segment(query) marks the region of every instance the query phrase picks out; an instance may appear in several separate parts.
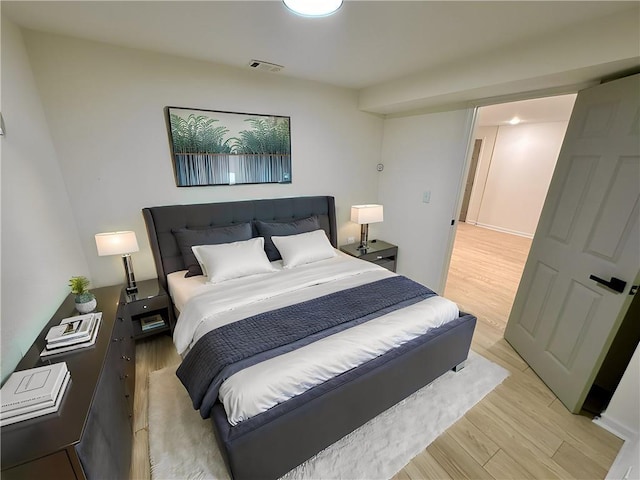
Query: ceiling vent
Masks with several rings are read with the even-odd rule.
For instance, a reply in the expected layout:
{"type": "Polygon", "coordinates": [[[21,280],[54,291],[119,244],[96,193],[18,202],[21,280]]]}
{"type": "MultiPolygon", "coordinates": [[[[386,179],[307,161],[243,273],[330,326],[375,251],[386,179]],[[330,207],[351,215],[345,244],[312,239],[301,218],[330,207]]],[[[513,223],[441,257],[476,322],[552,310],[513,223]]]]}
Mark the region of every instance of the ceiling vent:
{"type": "Polygon", "coordinates": [[[284,66],[259,60],[252,60],[249,62],[249,66],[256,69],[271,72],[273,73],[281,71],[284,67],[284,66]]]}

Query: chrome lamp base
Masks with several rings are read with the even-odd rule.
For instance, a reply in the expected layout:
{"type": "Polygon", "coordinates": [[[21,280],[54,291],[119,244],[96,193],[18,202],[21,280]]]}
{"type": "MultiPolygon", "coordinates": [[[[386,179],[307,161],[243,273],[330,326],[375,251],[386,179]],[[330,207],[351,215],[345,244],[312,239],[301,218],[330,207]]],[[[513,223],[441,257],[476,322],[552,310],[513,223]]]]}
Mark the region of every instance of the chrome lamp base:
{"type": "Polygon", "coordinates": [[[126,254],[122,256],[123,260],[126,278],[127,283],[126,290],[127,293],[132,293],[137,292],[137,288],[134,274],[132,260],[130,254],[126,254]]]}
{"type": "Polygon", "coordinates": [[[357,248],[362,251],[366,251],[368,247],[368,224],[361,224],[361,231],[360,244],[357,248]]]}

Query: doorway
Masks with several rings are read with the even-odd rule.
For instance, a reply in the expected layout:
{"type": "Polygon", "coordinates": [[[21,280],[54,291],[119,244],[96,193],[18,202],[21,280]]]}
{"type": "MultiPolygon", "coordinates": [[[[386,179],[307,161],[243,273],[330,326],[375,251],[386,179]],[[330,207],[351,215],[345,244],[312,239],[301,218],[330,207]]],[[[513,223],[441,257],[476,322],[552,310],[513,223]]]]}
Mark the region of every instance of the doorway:
{"type": "MultiPolygon", "coordinates": [[[[483,109],[480,109],[474,138],[483,140],[480,158],[474,176],[473,187],[466,210],[465,222],[460,222],[457,229],[445,291],[445,295],[458,302],[462,309],[477,314],[478,320],[477,332],[486,339],[482,341],[486,345],[487,329],[500,336],[500,342],[505,345],[503,336],[540,214],[549,184],[545,185],[537,215],[530,217],[530,213],[535,211],[536,197],[531,194],[541,187],[527,165],[541,157],[531,154],[537,147],[530,134],[519,137],[512,128],[510,132],[506,123],[512,126],[521,124],[515,114],[510,122],[496,125],[482,125],[483,109]],[[517,237],[528,239],[529,245],[522,250],[508,242],[517,237]],[[492,230],[493,243],[486,230],[492,230]],[[528,192],[523,198],[515,193],[528,192]],[[505,258],[516,262],[509,264],[505,258]],[[504,276],[511,270],[512,276],[504,276]],[[513,175],[518,170],[521,175],[513,175]]],[[[608,351],[584,403],[580,403],[583,414],[598,415],[605,409],[640,339],[640,327],[629,319],[640,312],[640,301],[635,297],[608,351]]],[[[552,126],[533,125],[523,132],[531,134],[536,128],[541,131],[552,126]]],[[[559,139],[558,152],[565,136],[563,132],[559,139]]],[[[550,137],[540,137],[544,143],[549,141],[550,137]]],[[[572,95],[571,108],[576,97],[572,95]]],[[[507,334],[512,330],[510,322],[507,334]]],[[[554,174],[551,167],[549,178],[554,174]]],[[[567,113],[567,124],[571,110],[567,113]]]]}
{"type": "Polygon", "coordinates": [[[479,108],[474,134],[473,150],[444,295],[458,303],[461,308],[476,314],[480,322],[502,334],[506,325],[535,231],[576,96],[573,94],[502,104],[479,108]]]}

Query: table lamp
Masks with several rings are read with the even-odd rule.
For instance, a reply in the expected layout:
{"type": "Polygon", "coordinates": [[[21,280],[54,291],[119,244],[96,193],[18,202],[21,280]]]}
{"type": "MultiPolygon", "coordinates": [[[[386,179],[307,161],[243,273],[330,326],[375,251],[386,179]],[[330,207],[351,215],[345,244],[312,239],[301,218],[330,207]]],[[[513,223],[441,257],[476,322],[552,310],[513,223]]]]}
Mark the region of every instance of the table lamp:
{"type": "Polygon", "coordinates": [[[130,253],[139,251],[139,248],[136,237],[135,232],[131,231],[120,231],[116,232],[99,233],[95,235],[95,239],[98,253],[99,256],[122,255],[125,271],[127,283],[126,289],[127,293],[132,293],[137,291],[132,262],[130,253]]]}
{"type": "Polygon", "coordinates": [[[360,244],[358,248],[362,250],[366,250],[368,246],[368,225],[371,223],[383,222],[383,205],[369,204],[367,205],[356,205],[351,207],[351,221],[361,225],[361,235],[360,244]]]}

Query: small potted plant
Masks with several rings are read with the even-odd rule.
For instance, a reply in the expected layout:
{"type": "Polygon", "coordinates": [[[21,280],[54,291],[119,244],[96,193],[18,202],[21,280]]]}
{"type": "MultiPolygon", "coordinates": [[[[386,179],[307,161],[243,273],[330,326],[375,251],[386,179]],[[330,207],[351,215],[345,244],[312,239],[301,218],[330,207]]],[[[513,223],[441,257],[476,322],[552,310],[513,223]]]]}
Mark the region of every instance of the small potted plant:
{"type": "Polygon", "coordinates": [[[96,308],[97,302],[94,295],[88,289],[90,282],[86,277],[82,276],[71,277],[69,284],[71,288],[71,293],[76,295],[75,300],[75,308],[82,314],[91,312],[96,308]]]}

